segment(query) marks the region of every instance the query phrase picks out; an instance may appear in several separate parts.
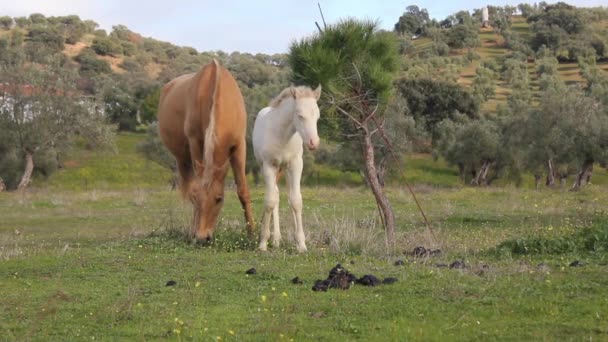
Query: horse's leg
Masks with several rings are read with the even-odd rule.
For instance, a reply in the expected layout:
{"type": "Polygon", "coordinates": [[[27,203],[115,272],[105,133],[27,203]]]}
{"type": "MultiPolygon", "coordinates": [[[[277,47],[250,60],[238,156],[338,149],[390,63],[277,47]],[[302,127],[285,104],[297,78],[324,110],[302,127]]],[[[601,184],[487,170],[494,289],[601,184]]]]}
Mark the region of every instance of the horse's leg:
{"type": "Polygon", "coordinates": [[[188,143],[190,151],[191,162],[196,176],[202,176],[204,163],[203,165],[203,143],[200,139],[194,138],[188,138],[188,143]]]}
{"type": "Polygon", "coordinates": [[[263,251],[267,251],[267,242],[270,236],[270,220],[275,207],[278,206],[279,196],[276,181],[277,168],[269,164],[264,162],[262,167],[265,183],[265,198],[263,219],[262,224],[261,237],[259,249],[263,251]]]}
{"type": "Polygon", "coordinates": [[[289,163],[287,171],[287,180],[289,195],[289,200],[292,212],[294,222],[296,242],[297,242],[297,248],[298,252],[306,252],[307,250],[305,242],[305,236],[302,223],[302,210],[303,204],[300,187],[300,183],[303,166],[303,162],[302,157],[297,157],[289,163]]]}
{"type": "Polygon", "coordinates": [[[193,236],[195,236],[200,222],[201,215],[200,206],[197,202],[196,194],[193,188],[196,184],[196,176],[202,176],[203,170],[203,147],[202,142],[198,139],[189,138],[188,142],[190,153],[190,164],[183,166],[190,168],[186,171],[190,174],[189,180],[186,184],[185,190],[193,206],[193,224],[191,229],[193,236]]]}
{"type": "Polygon", "coordinates": [[[190,161],[186,160],[178,159],[176,157],[176,161],[177,169],[179,186],[183,196],[191,199],[188,192],[193,175],[192,165],[191,165],[190,161]]]}
{"type": "Polygon", "coordinates": [[[231,157],[231,164],[237,188],[237,193],[243,210],[245,215],[247,231],[250,238],[253,238],[253,234],[255,230],[255,224],[252,212],[252,208],[248,186],[246,176],[245,164],[246,162],[246,142],[243,140],[241,144],[235,148],[231,157]]]}

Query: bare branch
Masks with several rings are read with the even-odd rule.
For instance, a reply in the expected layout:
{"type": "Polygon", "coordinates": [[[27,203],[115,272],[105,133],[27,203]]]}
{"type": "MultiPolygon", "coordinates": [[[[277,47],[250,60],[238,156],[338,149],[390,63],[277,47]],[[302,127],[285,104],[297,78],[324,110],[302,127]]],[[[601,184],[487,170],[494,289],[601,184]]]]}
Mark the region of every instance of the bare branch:
{"type": "Polygon", "coordinates": [[[354,117],[346,111],[340,107],[338,106],[335,107],[343,114],[350,118],[359,128],[363,127],[363,125],[354,117]]]}
{"type": "Polygon", "coordinates": [[[323,31],[319,25],[318,22],[315,21],[315,25],[316,25],[320,33],[323,33],[323,31]]]}
{"type": "MultiPolygon", "coordinates": [[[[321,8],[320,4],[318,1],[318,6],[321,16],[324,26],[324,29],[327,29],[326,21],[325,20],[322,9],[321,8]]],[[[318,24],[317,25],[318,27],[318,24]]]]}
{"type": "Polygon", "coordinates": [[[378,125],[376,121],[375,116],[375,115],[377,111],[378,107],[378,103],[373,110],[363,121],[365,124],[370,118],[374,117],[374,122],[376,122],[377,127],[378,125]]]}

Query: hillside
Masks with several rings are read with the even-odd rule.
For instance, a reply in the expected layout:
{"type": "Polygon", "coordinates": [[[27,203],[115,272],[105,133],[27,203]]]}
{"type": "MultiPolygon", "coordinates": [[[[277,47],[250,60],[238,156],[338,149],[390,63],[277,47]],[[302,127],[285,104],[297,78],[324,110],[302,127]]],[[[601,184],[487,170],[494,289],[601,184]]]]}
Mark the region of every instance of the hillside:
{"type": "MultiPolygon", "coordinates": [[[[502,58],[512,52],[505,44],[504,37],[495,32],[491,27],[486,28],[480,27],[478,35],[480,46],[471,49],[476,54],[478,58],[461,67],[458,74],[457,83],[465,87],[470,89],[475,75],[476,69],[485,63],[500,63],[502,58]]],[[[575,62],[560,62],[557,69],[559,73],[559,77],[568,84],[584,83],[579,64],[575,62]]],[[[494,96],[483,104],[483,110],[490,111],[494,111],[499,104],[504,104],[512,91],[509,85],[498,78],[495,81],[496,92],[494,96]]],[[[512,17],[512,30],[523,37],[529,37],[531,33],[530,25],[524,17],[518,15],[512,17]]],[[[535,71],[537,67],[536,59],[530,58],[527,64],[531,87],[535,97],[538,97],[538,75],[535,71]]],[[[422,38],[414,41],[415,53],[420,54],[430,50],[432,45],[432,40],[428,38],[422,38]]],[[[464,57],[467,53],[467,49],[451,49],[449,53],[450,57],[464,57]]],[[[608,58],[597,62],[598,67],[608,75],[608,58]]],[[[601,25],[604,29],[608,28],[608,20],[604,20],[601,25]]]]}
{"type": "MultiPolygon", "coordinates": [[[[20,59],[42,65],[58,65],[77,74],[77,90],[98,101],[110,121],[122,131],[138,131],[155,120],[160,85],[175,76],[196,70],[214,57],[229,68],[241,86],[250,118],[284,87],[289,84],[290,71],[286,55],[271,55],[215,51],[200,52],[190,47],[183,47],[142,36],[122,25],[114,26],[110,33],[100,30],[93,20],[82,20],[76,16],[50,17],[34,14],[27,18],[14,18],[13,25],[0,30],[0,49],[2,62],[20,59]]],[[[508,26],[481,28],[477,10],[472,15],[461,11],[440,22],[427,20],[424,34],[411,39],[405,34],[397,35],[401,43],[399,79],[440,81],[460,94],[471,97],[470,109],[474,116],[491,118],[497,109],[506,107],[519,78],[525,78],[524,88],[531,98],[530,107],[538,106],[541,95],[541,74],[538,70],[547,59],[541,56],[541,49],[532,46],[538,28],[531,15],[507,15],[508,26]],[[480,69],[490,70],[492,93],[480,99],[475,87],[480,69]],[[521,63],[514,68],[521,68],[525,74],[508,75],[509,64],[516,59],[521,63]]],[[[145,139],[143,134],[122,134],[118,135],[118,154],[92,152],[78,147],[62,155],[64,168],[50,178],[48,185],[72,188],[87,187],[128,187],[137,179],[145,179],[143,187],[168,182],[166,170],[135,153],[135,144],[145,139]]],[[[600,49],[608,43],[608,19],[605,10],[581,9],[581,14],[597,16],[585,29],[594,33],[592,45],[580,47],[575,44],[582,34],[565,35],[561,46],[556,46],[548,58],[556,61],[556,77],[567,85],[579,84],[584,88],[590,82],[582,69],[589,66],[597,67],[599,78],[608,76],[608,53],[600,49]],[[590,46],[597,50],[592,60],[586,57],[590,46]]],[[[429,136],[436,134],[426,127],[427,133],[406,152],[416,152],[407,158],[407,171],[413,183],[443,186],[457,186],[459,172],[455,166],[458,162],[431,158],[432,145],[429,136]]],[[[361,184],[359,174],[343,170],[330,159],[329,164],[315,165],[307,179],[308,184],[361,184]]],[[[571,176],[579,166],[564,162],[560,167],[571,176]]],[[[472,169],[464,178],[470,177],[483,162],[467,161],[472,169]]],[[[498,19],[506,8],[492,8],[498,19]]],[[[533,183],[531,174],[525,173],[525,184],[533,183]]],[[[513,179],[499,179],[497,184],[509,184],[513,179]]],[[[401,89],[394,93],[397,100],[405,95],[401,89]]],[[[322,116],[319,125],[331,128],[322,116]]],[[[420,113],[404,113],[418,120],[420,113]]],[[[549,9],[535,8],[536,16],[549,9]]],[[[578,13],[579,9],[567,7],[566,11],[578,13]]],[[[458,94],[452,101],[462,102],[458,94]]],[[[602,174],[593,180],[604,181],[602,174]]],[[[47,174],[46,170],[36,169],[41,174],[47,174]]],[[[42,176],[36,185],[43,185],[42,176]]]]}

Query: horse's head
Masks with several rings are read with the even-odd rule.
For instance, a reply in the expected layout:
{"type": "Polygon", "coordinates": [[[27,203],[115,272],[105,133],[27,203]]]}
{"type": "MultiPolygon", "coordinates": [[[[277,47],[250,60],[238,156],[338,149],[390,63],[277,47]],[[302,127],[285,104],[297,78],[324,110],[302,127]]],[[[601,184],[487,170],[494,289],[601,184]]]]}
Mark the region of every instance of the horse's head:
{"type": "Polygon", "coordinates": [[[321,94],[321,84],[315,90],[302,94],[298,89],[291,87],[291,93],[294,99],[294,126],[302,138],[304,143],[308,148],[310,150],[315,150],[318,146],[320,141],[317,130],[317,122],[320,116],[320,112],[317,103],[321,94]]]}
{"type": "Polygon", "coordinates": [[[227,164],[222,167],[212,167],[208,170],[197,172],[198,176],[191,189],[191,200],[194,206],[195,211],[194,234],[197,240],[208,241],[212,240],[218,217],[224,202],[224,181],[228,168],[227,164]]]}

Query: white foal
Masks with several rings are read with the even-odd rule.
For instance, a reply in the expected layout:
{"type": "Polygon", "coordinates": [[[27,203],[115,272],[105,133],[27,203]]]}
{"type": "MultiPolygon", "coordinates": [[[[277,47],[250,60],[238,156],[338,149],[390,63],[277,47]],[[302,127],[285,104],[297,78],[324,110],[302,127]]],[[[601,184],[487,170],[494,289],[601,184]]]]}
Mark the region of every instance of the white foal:
{"type": "Polygon", "coordinates": [[[303,204],[300,188],[300,183],[303,164],[303,143],[311,150],[317,149],[320,140],[317,131],[317,124],[320,114],[317,102],[321,94],[321,86],[317,87],[314,91],[307,87],[291,87],[283,90],[271,103],[269,107],[262,109],[258,114],[254,124],[253,133],[253,144],[255,157],[261,165],[265,183],[265,204],[259,249],[265,251],[270,234],[270,220],[272,214],[273,224],[273,246],[278,247],[281,239],[279,224],[279,190],[277,184],[279,172],[284,170],[286,174],[290,203],[293,216],[298,252],[306,252],[305,236],[302,223],[302,208],[303,204]]]}

